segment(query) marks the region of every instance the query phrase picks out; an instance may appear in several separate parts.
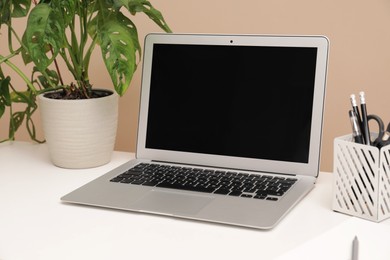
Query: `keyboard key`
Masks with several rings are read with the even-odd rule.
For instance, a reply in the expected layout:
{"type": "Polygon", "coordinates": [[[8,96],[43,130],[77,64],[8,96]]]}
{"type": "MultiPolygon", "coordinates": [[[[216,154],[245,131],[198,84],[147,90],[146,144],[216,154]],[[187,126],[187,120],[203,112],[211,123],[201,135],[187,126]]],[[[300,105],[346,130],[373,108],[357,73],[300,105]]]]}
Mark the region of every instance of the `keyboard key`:
{"type": "Polygon", "coordinates": [[[110,182],[120,182],[124,179],[123,178],[119,176],[117,177],[116,177],[110,180],[110,182]]]}
{"type": "Polygon", "coordinates": [[[243,193],[240,191],[233,191],[228,194],[230,196],[239,196],[243,193]]]}
{"type": "Polygon", "coordinates": [[[281,196],[285,193],[284,192],[276,191],[267,191],[265,192],[269,195],[277,196],[281,196]]]}
{"type": "Polygon", "coordinates": [[[141,185],[148,186],[155,186],[160,182],[156,181],[148,181],[146,182],[145,182],[141,185]]]}
{"type": "Polygon", "coordinates": [[[125,179],[121,180],[121,183],[127,183],[127,184],[131,183],[137,179],[129,178],[127,179],[125,179]]]}
{"type": "Polygon", "coordinates": [[[132,184],[139,185],[144,183],[146,181],[142,179],[140,180],[135,180],[130,183],[132,184]]]}
{"type": "Polygon", "coordinates": [[[221,188],[217,190],[213,193],[216,194],[221,194],[226,195],[230,193],[230,190],[221,188]]]}
{"type": "Polygon", "coordinates": [[[201,186],[197,186],[183,185],[172,183],[163,182],[155,186],[157,187],[161,187],[165,188],[178,189],[192,191],[204,192],[209,193],[211,193],[215,190],[214,189],[206,188],[201,186]]]}

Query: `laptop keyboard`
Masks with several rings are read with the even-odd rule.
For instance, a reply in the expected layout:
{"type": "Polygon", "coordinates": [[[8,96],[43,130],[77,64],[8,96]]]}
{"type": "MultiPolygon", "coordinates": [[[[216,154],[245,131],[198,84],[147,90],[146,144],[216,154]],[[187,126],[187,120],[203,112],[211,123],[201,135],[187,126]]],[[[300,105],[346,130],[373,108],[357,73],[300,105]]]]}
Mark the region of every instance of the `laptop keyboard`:
{"type": "Polygon", "coordinates": [[[290,177],[275,177],[267,175],[262,175],[236,172],[185,167],[173,166],[157,164],[141,163],[110,180],[112,182],[124,183],[136,185],[153,186],[158,187],[217,194],[275,201],[281,198],[294,184],[298,179],[290,177]]]}

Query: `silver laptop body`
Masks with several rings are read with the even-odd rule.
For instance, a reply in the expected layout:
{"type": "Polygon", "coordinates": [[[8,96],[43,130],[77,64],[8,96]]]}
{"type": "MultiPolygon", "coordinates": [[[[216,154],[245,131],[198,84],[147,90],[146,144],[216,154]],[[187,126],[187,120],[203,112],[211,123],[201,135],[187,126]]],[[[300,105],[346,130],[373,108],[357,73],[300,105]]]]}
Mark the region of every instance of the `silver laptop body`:
{"type": "MultiPolygon", "coordinates": [[[[62,197],[62,201],[66,202],[184,218],[263,229],[271,229],[314,187],[319,171],[321,138],[328,54],[328,39],[322,36],[215,35],[187,34],[150,34],[145,38],[142,84],[136,158],[62,197]],[[214,173],[233,174],[237,180],[241,176],[250,176],[254,179],[292,180],[291,187],[281,195],[275,192],[270,195],[259,197],[259,191],[247,189],[234,196],[216,192],[179,189],[121,181],[117,176],[140,164],[145,165],[154,164],[181,169],[205,169],[214,173]]],[[[181,183],[199,178],[191,172],[191,176],[182,177],[181,183]]],[[[214,182],[216,186],[233,182],[219,180],[214,182]]],[[[274,183],[264,187],[269,190],[274,183]]]]}

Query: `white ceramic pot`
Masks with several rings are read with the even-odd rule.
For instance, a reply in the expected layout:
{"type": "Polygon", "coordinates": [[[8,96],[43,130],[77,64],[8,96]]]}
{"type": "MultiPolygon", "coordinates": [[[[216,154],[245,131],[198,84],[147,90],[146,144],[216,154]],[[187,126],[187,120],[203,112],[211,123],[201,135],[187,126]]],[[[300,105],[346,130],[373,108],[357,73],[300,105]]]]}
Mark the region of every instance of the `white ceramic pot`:
{"type": "MultiPolygon", "coordinates": [[[[100,166],[110,162],[115,143],[118,117],[118,95],[110,90],[112,94],[105,97],[80,100],[61,100],[48,98],[43,95],[38,95],[38,101],[45,138],[47,142],[51,159],[54,165],[65,168],[90,168],[100,166]]],[[[96,90],[99,91],[108,91],[106,90],[96,90]]]]}

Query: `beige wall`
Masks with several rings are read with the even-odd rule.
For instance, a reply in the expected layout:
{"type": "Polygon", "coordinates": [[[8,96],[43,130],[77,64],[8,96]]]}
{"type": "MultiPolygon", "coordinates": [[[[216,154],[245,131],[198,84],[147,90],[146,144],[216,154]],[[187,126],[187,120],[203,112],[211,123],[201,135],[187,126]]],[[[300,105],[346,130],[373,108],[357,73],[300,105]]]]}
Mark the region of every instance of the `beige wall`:
{"type": "MultiPolygon", "coordinates": [[[[349,95],[364,90],[367,96],[369,113],[379,114],[387,123],[390,119],[389,103],[390,97],[390,1],[386,0],[326,0],[276,0],[272,1],[256,0],[239,1],[227,0],[189,0],[185,1],[161,0],[153,0],[153,4],[164,13],[166,19],[174,32],[250,34],[308,34],[325,35],[329,38],[331,43],[324,124],[321,171],[332,171],[333,150],[333,139],[338,136],[350,133],[350,125],[347,114],[349,107],[349,95]]],[[[139,69],[130,89],[120,101],[120,118],[116,149],[127,151],[135,151],[135,144],[137,119],[139,99],[140,73],[139,69]]],[[[98,55],[90,73],[94,85],[105,87],[111,85],[109,78],[99,57],[98,55]]],[[[146,33],[160,31],[157,27],[142,16],[136,16],[141,39],[146,33]]],[[[0,138],[6,137],[7,125],[5,118],[0,121],[0,138]]],[[[18,135],[18,140],[28,140],[24,131],[18,135]]],[[[5,42],[1,39],[0,52],[4,49],[5,42]]],[[[43,136],[40,129],[39,135],[43,136]]]]}

